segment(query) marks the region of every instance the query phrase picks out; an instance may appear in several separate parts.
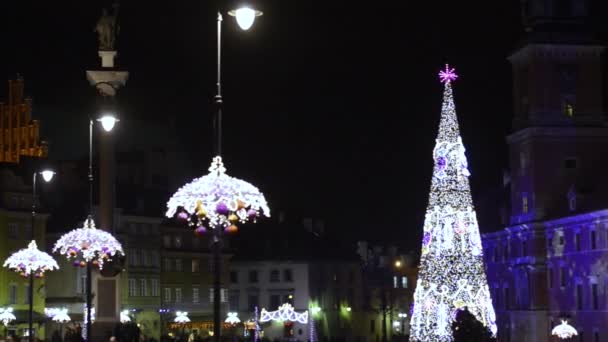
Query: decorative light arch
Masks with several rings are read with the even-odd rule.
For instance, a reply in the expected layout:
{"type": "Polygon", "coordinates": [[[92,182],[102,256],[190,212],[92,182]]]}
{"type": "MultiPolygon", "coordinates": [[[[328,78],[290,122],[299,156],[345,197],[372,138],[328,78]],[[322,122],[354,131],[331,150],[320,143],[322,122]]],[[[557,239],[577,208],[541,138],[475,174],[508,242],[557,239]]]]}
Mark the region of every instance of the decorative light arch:
{"type": "Polygon", "coordinates": [[[298,322],[304,324],[308,324],[308,310],[304,311],[303,313],[299,313],[294,310],[293,306],[288,303],[284,303],[283,305],[279,307],[277,311],[267,311],[263,308],[260,314],[260,322],[277,321],[281,322],[286,321],[298,322]]]}
{"type": "Polygon", "coordinates": [[[552,336],[556,336],[560,339],[567,339],[572,337],[578,335],[578,334],[575,328],[568,324],[567,320],[562,320],[562,323],[554,327],[552,331],[552,336]]]}

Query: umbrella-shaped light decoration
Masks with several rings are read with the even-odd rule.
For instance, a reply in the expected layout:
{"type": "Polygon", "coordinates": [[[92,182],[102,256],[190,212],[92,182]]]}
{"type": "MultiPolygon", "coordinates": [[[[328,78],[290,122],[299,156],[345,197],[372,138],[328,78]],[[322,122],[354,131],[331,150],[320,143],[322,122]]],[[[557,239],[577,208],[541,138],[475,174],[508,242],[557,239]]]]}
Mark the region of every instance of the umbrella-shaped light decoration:
{"type": "Polygon", "coordinates": [[[59,323],[66,323],[71,321],[71,319],[68,314],[68,309],[66,308],[60,308],[62,309],[58,309],[52,317],[52,321],[59,323]]]}
{"type": "Polygon", "coordinates": [[[190,320],[188,316],[188,312],[177,311],[176,314],[176,316],[174,320],[175,323],[186,323],[190,322],[190,320]]]}
{"type": "Polygon", "coordinates": [[[229,232],[234,232],[239,229],[234,225],[238,222],[244,223],[253,222],[262,214],[269,217],[270,211],[264,196],[258,188],[247,182],[227,175],[221,157],[217,156],[213,160],[209,169],[209,174],[196,179],[179,189],[168,201],[166,216],[172,218],[177,214],[178,219],[188,221],[190,226],[196,227],[196,233],[200,234],[205,232],[207,228],[224,228],[229,232]]]}
{"type": "Polygon", "coordinates": [[[7,307],[9,308],[0,308],[0,321],[6,326],[12,321],[16,319],[15,315],[11,312],[13,312],[13,308],[11,307],[7,307]]]}
{"type": "Polygon", "coordinates": [[[39,250],[34,239],[29,243],[27,248],[18,251],[9,256],[4,263],[4,267],[8,267],[21,275],[21,276],[26,277],[33,275],[38,278],[42,278],[45,271],[50,271],[54,269],[58,269],[59,267],[56,261],[48,254],[39,250]]]}
{"type": "Polygon", "coordinates": [[[126,323],[131,322],[131,319],[129,315],[129,311],[128,310],[124,310],[120,312],[120,322],[122,323],[126,323]]]}
{"type": "Polygon", "coordinates": [[[572,337],[578,334],[575,328],[568,324],[566,320],[562,320],[562,323],[554,327],[552,331],[552,335],[556,336],[560,339],[567,339],[572,337]]]}
{"type": "Polygon", "coordinates": [[[61,236],[53,248],[53,252],[59,251],[60,254],[65,255],[68,259],[75,258],[74,266],[85,267],[87,262],[90,262],[101,269],[103,268],[103,263],[110,260],[114,255],[124,255],[121,243],[109,233],[103,230],[96,229],[93,219],[89,216],[84,223],[84,227],[75,229],[61,236]]]}
{"type": "Polygon", "coordinates": [[[236,312],[229,312],[227,313],[227,317],[224,322],[235,325],[241,322],[241,321],[238,316],[238,313],[236,312]]]}

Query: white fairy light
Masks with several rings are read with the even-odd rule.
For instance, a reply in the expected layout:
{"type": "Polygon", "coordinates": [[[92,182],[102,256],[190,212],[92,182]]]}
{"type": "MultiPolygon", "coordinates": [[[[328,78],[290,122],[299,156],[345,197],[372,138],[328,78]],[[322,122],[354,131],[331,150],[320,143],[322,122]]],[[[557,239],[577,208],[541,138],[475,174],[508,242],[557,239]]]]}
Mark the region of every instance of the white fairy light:
{"type": "Polygon", "coordinates": [[[241,321],[238,316],[238,313],[236,312],[229,312],[227,313],[227,317],[225,320],[226,323],[233,324],[237,324],[241,322],[241,321]]]}
{"type": "Polygon", "coordinates": [[[187,219],[191,226],[203,227],[206,225],[212,228],[221,227],[227,227],[238,221],[243,223],[254,220],[261,214],[270,217],[270,211],[264,196],[256,187],[247,182],[227,175],[221,157],[217,156],[213,160],[209,169],[209,174],[196,179],[179,189],[168,201],[166,216],[171,218],[177,214],[179,218],[187,219]],[[185,211],[180,213],[180,208],[185,211]]]}
{"type": "Polygon", "coordinates": [[[16,320],[16,318],[14,314],[13,315],[13,310],[12,306],[7,308],[0,308],[0,321],[2,321],[3,325],[7,326],[10,322],[16,320]]]}
{"type": "Polygon", "coordinates": [[[495,335],[497,331],[495,315],[487,283],[484,267],[482,247],[476,215],[472,200],[468,178],[470,174],[460,133],[453,98],[451,84],[457,77],[453,70],[446,66],[446,71],[440,75],[444,84],[443,103],[438,135],[433,153],[435,163],[424,227],[419,277],[414,295],[414,304],[411,320],[411,334],[410,341],[431,342],[452,342],[451,324],[454,318],[452,314],[455,310],[465,307],[495,335]]]}
{"type": "Polygon", "coordinates": [[[552,329],[552,336],[556,336],[560,339],[568,339],[574,336],[578,335],[577,331],[575,328],[568,324],[566,320],[562,320],[561,324],[560,324],[556,326],[552,329]]]}
{"type": "Polygon", "coordinates": [[[49,271],[60,268],[57,263],[49,254],[38,250],[35,240],[33,240],[29,243],[27,248],[18,251],[9,256],[4,263],[4,267],[11,269],[23,276],[28,277],[31,273],[37,277],[42,277],[45,271],[49,271]]]}
{"type": "MultiPolygon", "coordinates": [[[[52,320],[58,323],[66,323],[71,321],[71,319],[68,314],[68,309],[66,308],[60,308],[62,309],[57,309],[53,316],[52,315],[52,320]]],[[[46,308],[45,311],[46,313],[46,308]]]]}
{"type": "Polygon", "coordinates": [[[177,311],[176,314],[176,316],[174,320],[175,323],[186,323],[190,322],[190,320],[188,316],[188,312],[177,311]]]}
{"type": "Polygon", "coordinates": [[[282,322],[287,321],[298,322],[304,324],[308,324],[308,311],[305,311],[302,313],[295,312],[293,307],[289,303],[285,303],[275,311],[267,311],[263,308],[261,312],[259,321],[263,323],[270,321],[277,321],[282,322]]]}
{"type": "Polygon", "coordinates": [[[120,312],[120,322],[122,323],[126,323],[131,322],[131,319],[129,315],[129,311],[128,310],[124,310],[120,312]]]}
{"type": "Polygon", "coordinates": [[[97,265],[102,269],[104,262],[110,261],[113,256],[118,255],[124,255],[121,243],[109,233],[103,230],[96,229],[94,222],[90,216],[85,220],[84,227],[75,229],[61,236],[53,248],[53,252],[58,252],[67,257],[68,260],[72,258],[81,259],[85,262],[92,262],[97,265]]]}

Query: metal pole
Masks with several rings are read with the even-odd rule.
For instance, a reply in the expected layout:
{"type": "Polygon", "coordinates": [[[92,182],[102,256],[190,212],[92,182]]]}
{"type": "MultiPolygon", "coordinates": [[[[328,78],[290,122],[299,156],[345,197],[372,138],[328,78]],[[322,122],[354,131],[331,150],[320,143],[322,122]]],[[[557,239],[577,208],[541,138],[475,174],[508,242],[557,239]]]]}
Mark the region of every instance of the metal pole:
{"type": "MultiPolygon", "coordinates": [[[[30,270],[29,278],[28,299],[29,303],[28,322],[28,329],[29,341],[32,342],[34,341],[33,332],[33,296],[34,278],[34,274],[30,270]]],[[[36,182],[37,172],[33,172],[32,195],[32,208],[31,223],[30,236],[31,240],[35,240],[35,234],[34,229],[36,210],[36,182]]]]}
{"type": "Polygon", "coordinates": [[[214,292],[213,311],[214,323],[213,327],[214,337],[213,335],[214,342],[220,342],[221,326],[220,310],[221,298],[221,227],[215,227],[214,231],[214,235],[212,243],[214,272],[213,279],[213,294],[214,292]]]}
{"type": "MultiPolygon", "coordinates": [[[[93,127],[94,123],[91,118],[89,121],[89,172],[88,176],[89,182],[89,214],[87,218],[87,222],[85,222],[85,225],[92,223],[88,220],[92,220],[93,212],[93,172],[92,168],[93,150],[93,127]]],[[[87,342],[91,340],[91,303],[92,281],[91,262],[87,260],[86,283],[86,304],[87,308],[86,315],[87,320],[85,329],[86,329],[87,342]]]]}
{"type": "MultiPolygon", "coordinates": [[[[214,295],[213,310],[214,323],[213,328],[213,341],[220,342],[221,338],[221,319],[220,315],[221,305],[221,232],[222,226],[217,226],[213,228],[214,234],[212,244],[212,249],[214,270],[213,291],[214,295]]],[[[221,147],[222,133],[222,106],[221,83],[221,31],[222,15],[218,11],[217,20],[217,92],[214,98],[217,113],[216,120],[216,155],[220,157],[222,149],[221,147]]]]}
{"type": "Polygon", "coordinates": [[[386,289],[386,276],[387,276],[386,272],[382,272],[381,291],[381,295],[382,317],[382,342],[387,342],[387,335],[386,318],[387,310],[386,289]]]}
{"type": "Polygon", "coordinates": [[[87,266],[86,289],[86,302],[87,310],[86,314],[87,318],[86,327],[85,326],[86,331],[87,341],[91,341],[91,300],[92,285],[91,272],[91,262],[87,262],[87,266]]]}
{"type": "Polygon", "coordinates": [[[221,91],[221,24],[223,19],[221,14],[222,13],[218,12],[217,21],[217,79],[216,84],[217,90],[215,98],[214,96],[214,101],[216,109],[216,120],[215,124],[216,132],[216,155],[220,156],[222,152],[222,109],[223,101],[221,91]]]}

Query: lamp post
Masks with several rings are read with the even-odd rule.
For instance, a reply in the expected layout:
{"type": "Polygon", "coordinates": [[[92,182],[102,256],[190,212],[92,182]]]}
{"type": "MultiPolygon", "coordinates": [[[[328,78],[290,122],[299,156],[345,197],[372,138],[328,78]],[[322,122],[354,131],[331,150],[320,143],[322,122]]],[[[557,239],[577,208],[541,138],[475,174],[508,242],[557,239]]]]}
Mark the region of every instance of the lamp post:
{"type": "MultiPolygon", "coordinates": [[[[166,216],[172,219],[176,214],[179,219],[188,221],[190,226],[196,227],[195,233],[202,234],[208,231],[206,225],[210,228],[213,265],[213,337],[215,342],[219,342],[221,337],[221,252],[224,229],[227,233],[234,233],[239,229],[234,223],[254,221],[261,211],[264,215],[269,216],[269,209],[263,195],[256,187],[242,180],[228,176],[221,157],[222,149],[222,109],[223,103],[221,87],[221,33],[223,17],[220,11],[217,15],[217,66],[216,94],[213,98],[216,112],[215,121],[215,157],[209,169],[210,173],[187,184],[176,192],[167,203],[168,210],[166,216]]],[[[227,15],[236,17],[236,21],[243,30],[248,30],[253,24],[256,17],[263,13],[248,7],[243,7],[238,9],[229,11],[227,15]]]]}
{"type": "MultiPolygon", "coordinates": [[[[32,212],[31,219],[30,240],[35,241],[35,228],[36,206],[36,183],[38,175],[42,175],[44,182],[50,182],[54,176],[55,172],[50,170],[44,170],[39,172],[34,172],[32,177],[33,181],[32,186],[32,212]]],[[[29,341],[34,342],[33,329],[33,297],[34,277],[34,273],[30,272],[29,277],[28,299],[29,303],[28,322],[28,331],[29,341]]]]}
{"type": "Polygon", "coordinates": [[[398,316],[401,320],[401,334],[404,335],[405,335],[404,324],[405,326],[405,320],[408,314],[400,312],[399,311],[398,316]]]}
{"type": "MultiPolygon", "coordinates": [[[[75,260],[75,266],[86,267],[86,322],[85,331],[87,340],[91,339],[92,309],[92,266],[95,265],[102,269],[104,262],[110,261],[112,256],[117,255],[124,255],[121,244],[109,233],[102,230],[96,229],[93,217],[93,183],[94,179],[92,166],[93,152],[93,128],[95,120],[89,119],[89,164],[88,169],[89,191],[89,212],[82,228],[75,229],[61,236],[54,246],[53,251],[58,251],[69,259],[72,258],[82,257],[82,261],[75,260]]],[[[105,114],[95,121],[102,123],[101,124],[105,132],[110,132],[119,120],[110,114],[105,114]]]]}

